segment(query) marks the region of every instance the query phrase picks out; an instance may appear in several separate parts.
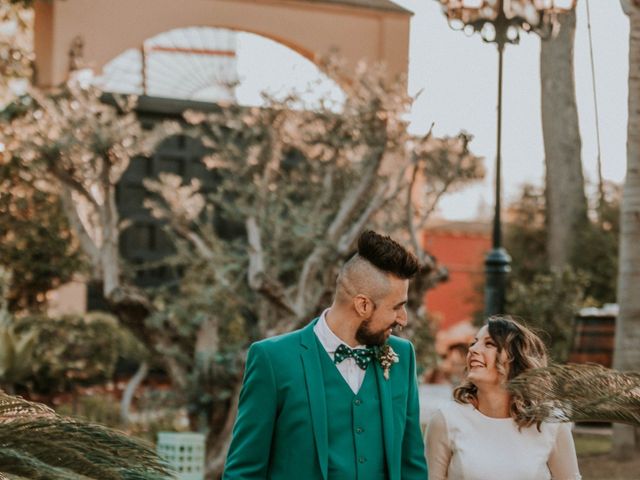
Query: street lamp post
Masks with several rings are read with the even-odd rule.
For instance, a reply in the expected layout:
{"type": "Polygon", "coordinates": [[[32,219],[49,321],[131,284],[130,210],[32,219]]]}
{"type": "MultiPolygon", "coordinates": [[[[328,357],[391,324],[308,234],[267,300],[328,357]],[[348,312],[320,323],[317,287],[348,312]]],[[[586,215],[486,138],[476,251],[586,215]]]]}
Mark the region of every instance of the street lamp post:
{"type": "Polygon", "coordinates": [[[438,0],[441,5],[451,27],[456,30],[461,30],[470,35],[478,31],[485,42],[496,44],[498,52],[497,142],[496,151],[495,206],[492,235],[492,248],[485,258],[486,285],[485,290],[485,317],[504,313],[507,276],[511,269],[511,258],[502,246],[501,201],[501,154],[503,59],[504,49],[507,44],[518,44],[521,31],[538,33],[542,38],[547,38],[554,33],[558,26],[556,19],[559,13],[566,12],[574,8],[577,0],[438,0]]]}

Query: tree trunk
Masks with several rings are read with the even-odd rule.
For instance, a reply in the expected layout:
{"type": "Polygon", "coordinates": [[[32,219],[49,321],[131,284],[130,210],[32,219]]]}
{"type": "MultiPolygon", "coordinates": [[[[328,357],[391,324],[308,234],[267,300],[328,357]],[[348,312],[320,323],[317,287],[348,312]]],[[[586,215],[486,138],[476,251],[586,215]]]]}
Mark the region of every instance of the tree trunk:
{"type": "MultiPolygon", "coordinates": [[[[614,367],[619,370],[629,370],[640,371],[640,296],[638,290],[640,283],[640,106],[640,5],[627,2],[625,10],[630,19],[628,105],[627,169],[622,201],[617,302],[620,308],[616,323],[614,367]]],[[[614,425],[613,453],[618,459],[627,460],[637,456],[640,451],[640,429],[625,425],[614,425]]]]}
{"type": "Polygon", "coordinates": [[[240,391],[242,387],[242,380],[239,380],[234,389],[231,396],[231,403],[224,426],[220,432],[213,438],[208,439],[209,447],[207,450],[206,467],[205,467],[207,478],[219,478],[222,474],[227,454],[232,438],[233,428],[238,411],[238,406],[240,391]]]}
{"type": "Polygon", "coordinates": [[[120,403],[120,414],[121,422],[126,425],[130,420],[130,411],[133,398],[137,389],[147,376],[149,370],[149,366],[147,362],[143,361],[135,374],[128,383],[120,403]]]}
{"type": "Polygon", "coordinates": [[[105,196],[104,204],[99,212],[101,218],[102,234],[101,256],[103,279],[103,288],[105,298],[109,298],[116,288],[120,287],[120,262],[119,239],[120,232],[118,227],[119,217],[115,197],[115,188],[110,184],[105,196]]]}
{"type": "Polygon", "coordinates": [[[570,264],[571,254],[579,238],[580,232],[587,221],[587,206],[581,160],[581,138],[580,138],[573,65],[576,18],[575,10],[558,16],[560,28],[557,36],[541,42],[540,66],[541,70],[541,102],[546,171],[546,193],[548,230],[547,247],[549,266],[560,269],[570,264]]]}

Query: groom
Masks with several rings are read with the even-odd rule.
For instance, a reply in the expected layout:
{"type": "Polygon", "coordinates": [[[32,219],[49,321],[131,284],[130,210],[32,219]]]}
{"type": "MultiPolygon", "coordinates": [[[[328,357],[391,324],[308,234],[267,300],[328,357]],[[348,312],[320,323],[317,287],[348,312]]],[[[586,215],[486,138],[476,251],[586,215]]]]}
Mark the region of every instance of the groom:
{"type": "Polygon", "coordinates": [[[410,342],[391,335],[394,328],[407,324],[406,304],[409,279],[419,270],[415,257],[390,238],[368,230],[359,237],[358,252],[340,269],[333,305],[303,329],[254,343],[248,352],[244,382],[240,397],[238,414],[222,480],[259,479],[286,480],[427,480],[427,471],[419,422],[419,409],[414,350],[410,342]]]}

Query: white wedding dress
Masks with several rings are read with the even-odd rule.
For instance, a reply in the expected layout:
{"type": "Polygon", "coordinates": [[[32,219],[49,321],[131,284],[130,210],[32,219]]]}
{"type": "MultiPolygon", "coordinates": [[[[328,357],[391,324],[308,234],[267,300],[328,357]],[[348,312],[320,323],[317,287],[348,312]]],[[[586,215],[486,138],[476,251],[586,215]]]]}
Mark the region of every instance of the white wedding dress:
{"type": "Polygon", "coordinates": [[[430,480],[580,480],[573,440],[569,424],[543,423],[539,432],[536,425],[519,430],[517,424],[510,418],[493,418],[485,416],[471,405],[451,402],[438,410],[430,421],[426,439],[426,450],[430,480]]]}

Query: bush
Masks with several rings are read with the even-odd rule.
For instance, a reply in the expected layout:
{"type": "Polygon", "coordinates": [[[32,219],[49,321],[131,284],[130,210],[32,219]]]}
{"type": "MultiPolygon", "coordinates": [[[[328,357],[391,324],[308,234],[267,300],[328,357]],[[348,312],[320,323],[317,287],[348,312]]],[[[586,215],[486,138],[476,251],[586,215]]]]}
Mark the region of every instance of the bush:
{"type": "Polygon", "coordinates": [[[46,394],[72,390],[75,385],[89,385],[106,382],[113,378],[117,361],[121,358],[139,361],[147,356],[145,348],[126,330],[120,327],[116,319],[108,314],[95,312],[84,315],[68,315],[57,318],[50,318],[43,315],[35,315],[14,319],[15,331],[20,334],[35,332],[36,339],[33,357],[32,374],[24,380],[25,387],[32,392],[46,394]]]}
{"type": "Polygon", "coordinates": [[[585,274],[577,274],[569,268],[561,272],[537,273],[530,282],[513,279],[507,296],[508,312],[513,315],[520,318],[528,326],[539,332],[549,351],[552,360],[562,362],[567,359],[572,343],[574,321],[576,313],[583,303],[585,289],[588,278],[585,274]]]}

